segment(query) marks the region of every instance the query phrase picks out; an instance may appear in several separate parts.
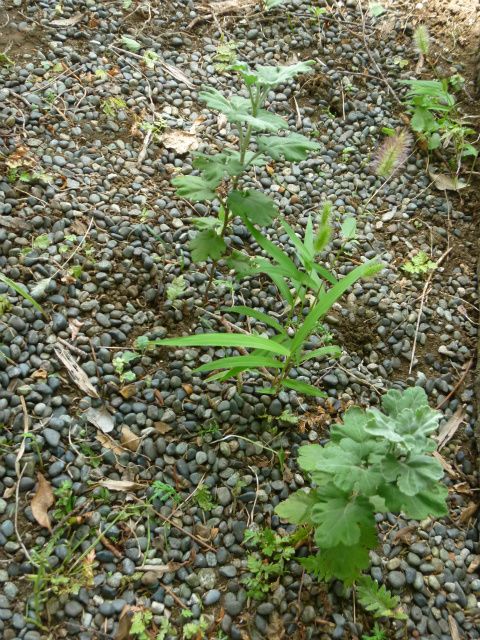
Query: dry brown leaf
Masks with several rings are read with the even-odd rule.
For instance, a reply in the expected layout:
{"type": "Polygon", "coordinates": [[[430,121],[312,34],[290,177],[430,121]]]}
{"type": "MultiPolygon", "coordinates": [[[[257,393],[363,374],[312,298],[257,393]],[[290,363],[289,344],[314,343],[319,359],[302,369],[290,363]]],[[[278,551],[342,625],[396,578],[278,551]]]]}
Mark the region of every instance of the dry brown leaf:
{"type": "Polygon", "coordinates": [[[99,485],[112,491],[123,491],[125,492],[139,489],[143,486],[138,483],[133,481],[123,480],[111,480],[107,479],[99,482],[99,485]]]}
{"type": "Polygon", "coordinates": [[[51,525],[47,510],[54,504],[55,500],[53,492],[50,484],[41,473],[37,473],[37,480],[38,482],[36,492],[31,502],[31,506],[32,514],[39,525],[51,531],[51,525]]]}
{"type": "Polygon", "coordinates": [[[135,453],[138,449],[141,441],[141,438],[134,433],[127,425],[122,425],[121,429],[120,440],[121,444],[127,449],[135,453]]]}
{"type": "Polygon", "coordinates": [[[220,0],[213,2],[208,2],[208,10],[209,10],[218,15],[221,15],[229,13],[235,13],[251,7],[253,8],[257,3],[257,0],[220,0]]]}
{"type": "Polygon", "coordinates": [[[150,564],[139,567],[139,571],[143,571],[148,572],[155,573],[157,578],[161,577],[166,573],[173,573],[185,565],[185,563],[180,563],[172,561],[166,564],[158,565],[150,564]]]}
{"type": "Polygon", "coordinates": [[[92,424],[97,428],[105,433],[111,432],[114,428],[114,420],[110,413],[103,407],[99,409],[94,408],[90,406],[84,413],[85,418],[92,424]]]}
{"type": "Polygon", "coordinates": [[[197,149],[200,142],[198,138],[192,133],[181,130],[174,130],[172,129],[162,134],[159,139],[166,148],[174,150],[179,155],[184,155],[197,149]]]}
{"type": "Polygon", "coordinates": [[[467,571],[470,574],[476,572],[476,571],[480,566],[480,555],[476,555],[473,559],[469,565],[467,571]]]}
{"type": "Polygon", "coordinates": [[[123,608],[120,615],[119,619],[119,623],[115,637],[115,640],[130,640],[130,630],[132,623],[132,617],[136,612],[140,612],[144,610],[144,608],[140,606],[132,606],[126,604],[123,608]]]}
{"type": "Polygon", "coordinates": [[[75,318],[71,318],[68,320],[68,324],[71,332],[71,341],[75,341],[77,337],[80,330],[84,323],[75,318]]]}
{"type": "Polygon", "coordinates": [[[96,438],[101,444],[105,448],[112,450],[116,455],[120,455],[124,452],[123,448],[118,445],[114,440],[107,435],[100,431],[96,434],[96,438]]]}
{"type": "Polygon", "coordinates": [[[73,381],[83,392],[92,397],[99,398],[97,390],[93,387],[86,373],[67,351],[59,345],[57,345],[53,348],[58,359],[64,366],[73,381]]]}
{"type": "Polygon", "coordinates": [[[469,521],[473,517],[480,506],[478,503],[470,502],[467,507],[463,509],[458,519],[458,522],[463,524],[469,521]]]}
{"type": "Polygon", "coordinates": [[[80,13],[75,13],[72,17],[68,18],[62,18],[54,20],[49,23],[51,26],[60,27],[64,27],[73,26],[79,23],[83,19],[84,14],[80,13]]]}
{"type": "Polygon", "coordinates": [[[25,145],[20,145],[7,157],[5,162],[8,167],[12,168],[34,166],[35,162],[29,155],[30,151],[25,145]]]}
{"type": "Polygon", "coordinates": [[[195,87],[190,79],[180,70],[178,68],[163,61],[159,61],[159,62],[163,69],[173,77],[187,86],[192,89],[196,88],[195,87]]]}
{"type": "Polygon", "coordinates": [[[154,396],[156,401],[159,406],[164,406],[164,401],[162,396],[159,390],[155,388],[154,392],[154,396]]]}
{"type": "Polygon", "coordinates": [[[193,393],[193,389],[192,385],[186,383],[181,385],[183,389],[187,395],[191,395],[193,393]]]}
{"type": "Polygon", "coordinates": [[[398,530],[395,534],[392,539],[392,544],[397,544],[398,542],[402,542],[405,544],[410,545],[413,540],[413,534],[417,528],[416,526],[407,526],[398,530]]]}
{"type": "Polygon", "coordinates": [[[32,375],[32,379],[38,379],[45,380],[48,376],[48,372],[43,368],[37,369],[39,370],[34,371],[32,375]]]}
{"type": "Polygon", "coordinates": [[[136,386],[135,384],[131,384],[121,388],[119,391],[123,398],[128,399],[135,395],[136,393],[136,386]]]}
{"type": "Polygon", "coordinates": [[[159,421],[154,423],[154,425],[155,431],[161,435],[164,435],[172,430],[172,426],[164,422],[159,421]]]}
{"type": "Polygon", "coordinates": [[[440,463],[443,468],[451,477],[456,478],[458,477],[458,473],[455,470],[443,457],[438,451],[433,451],[433,455],[440,463]]]}
{"type": "Polygon", "coordinates": [[[448,616],[449,625],[451,636],[451,640],[461,640],[461,636],[455,618],[451,615],[448,616]]]}
{"type": "Polygon", "coordinates": [[[449,442],[460,426],[465,420],[464,407],[460,406],[450,418],[440,429],[436,438],[438,443],[437,448],[439,452],[448,442],[449,442]]]}
{"type": "Polygon", "coordinates": [[[430,169],[429,174],[433,181],[437,189],[441,190],[445,190],[458,191],[468,186],[466,182],[457,177],[453,177],[443,173],[436,173],[430,169]]]}

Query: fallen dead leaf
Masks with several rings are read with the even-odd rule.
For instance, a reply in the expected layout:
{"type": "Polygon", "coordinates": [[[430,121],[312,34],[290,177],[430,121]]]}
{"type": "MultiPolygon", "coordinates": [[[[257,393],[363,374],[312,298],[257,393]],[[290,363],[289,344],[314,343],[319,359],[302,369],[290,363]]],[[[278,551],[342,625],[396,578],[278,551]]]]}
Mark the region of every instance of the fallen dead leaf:
{"type": "Polygon", "coordinates": [[[467,507],[463,509],[458,519],[458,522],[463,524],[469,521],[473,517],[480,506],[478,503],[470,502],[467,507]]]}
{"type": "Polygon", "coordinates": [[[114,420],[110,413],[103,407],[99,409],[94,408],[90,407],[85,411],[84,415],[87,420],[97,428],[105,433],[111,432],[114,428],[114,420]]]}
{"type": "Polygon", "coordinates": [[[43,380],[47,379],[48,375],[48,373],[45,369],[41,368],[32,373],[32,379],[39,379],[43,380]]]}
{"type": "Polygon", "coordinates": [[[55,500],[53,492],[50,484],[41,473],[37,473],[37,480],[38,482],[36,492],[31,502],[31,506],[32,514],[39,525],[51,531],[51,525],[47,510],[54,504],[55,500]]]}
{"type": "Polygon", "coordinates": [[[115,640],[130,640],[130,629],[132,625],[132,618],[135,613],[140,612],[144,610],[144,608],[140,606],[134,606],[126,604],[121,611],[119,619],[119,623],[115,637],[115,640]]]}
{"type": "Polygon", "coordinates": [[[455,470],[450,463],[449,464],[438,451],[433,451],[433,455],[440,463],[443,468],[451,477],[456,478],[458,477],[458,473],[455,470]]]}
{"type": "Polygon", "coordinates": [[[119,391],[123,398],[128,399],[135,395],[136,393],[136,386],[135,384],[131,384],[121,388],[119,391]]]}
{"type": "Polygon", "coordinates": [[[51,21],[49,24],[56,27],[62,27],[73,26],[79,23],[83,18],[84,14],[76,13],[72,17],[68,18],[62,18],[55,20],[51,21]]]}
{"type": "Polygon", "coordinates": [[[181,70],[174,66],[164,62],[165,61],[159,61],[159,63],[165,71],[173,77],[187,86],[192,89],[196,88],[195,87],[190,79],[181,70]]]}
{"type": "Polygon", "coordinates": [[[451,636],[451,640],[461,640],[461,636],[455,618],[451,615],[448,616],[449,625],[451,636]]]}
{"type": "Polygon", "coordinates": [[[436,437],[438,443],[437,448],[439,452],[448,442],[449,442],[460,426],[465,420],[464,407],[460,406],[445,424],[441,428],[438,433],[436,437]]]}
{"type": "Polygon", "coordinates": [[[99,398],[97,390],[93,387],[86,373],[67,351],[58,344],[54,348],[55,353],[59,361],[63,364],[74,383],[85,393],[90,396],[95,398],[99,398]]]}
{"type": "Polygon", "coordinates": [[[480,555],[478,555],[473,558],[467,569],[467,573],[471,574],[472,573],[476,572],[476,571],[480,566],[480,555]]]}
{"type": "Polygon", "coordinates": [[[154,427],[155,431],[161,435],[164,435],[169,432],[172,431],[172,426],[164,422],[159,421],[154,423],[154,427]]]}
{"type": "Polygon", "coordinates": [[[71,333],[71,338],[72,342],[76,340],[77,337],[80,330],[84,323],[75,318],[70,318],[68,321],[69,326],[71,333]]]}
{"type": "Polygon", "coordinates": [[[407,526],[398,530],[395,534],[392,539],[392,544],[396,544],[399,542],[409,545],[413,542],[413,533],[416,531],[417,527],[413,526],[407,526]]]}
{"type": "Polygon", "coordinates": [[[200,142],[198,138],[192,133],[181,130],[173,130],[173,129],[162,134],[159,139],[166,148],[174,150],[179,155],[184,155],[197,149],[200,142]]]}
{"type": "Polygon", "coordinates": [[[160,577],[167,573],[173,573],[185,565],[187,563],[180,563],[172,561],[166,564],[158,565],[151,564],[139,567],[139,571],[151,572],[156,574],[156,577],[160,577]]]}
{"type": "Polygon", "coordinates": [[[99,482],[99,485],[112,491],[123,491],[125,492],[139,489],[143,486],[138,483],[133,481],[123,480],[111,480],[107,479],[99,482]]]}
{"type": "Polygon", "coordinates": [[[107,435],[100,431],[96,434],[96,438],[101,444],[105,448],[112,450],[116,455],[120,455],[124,452],[123,448],[118,445],[114,440],[107,435]]]}
{"type": "Polygon", "coordinates": [[[458,191],[468,186],[466,182],[457,177],[453,177],[443,173],[436,173],[430,170],[429,174],[433,181],[437,189],[441,190],[445,190],[458,191]]]}
{"type": "Polygon", "coordinates": [[[121,429],[120,440],[121,444],[127,449],[135,453],[138,449],[141,441],[141,438],[134,433],[127,425],[122,425],[121,429]]]}
{"type": "Polygon", "coordinates": [[[193,389],[192,385],[185,383],[187,384],[182,384],[182,387],[185,392],[187,395],[191,395],[193,393],[193,389]]]}

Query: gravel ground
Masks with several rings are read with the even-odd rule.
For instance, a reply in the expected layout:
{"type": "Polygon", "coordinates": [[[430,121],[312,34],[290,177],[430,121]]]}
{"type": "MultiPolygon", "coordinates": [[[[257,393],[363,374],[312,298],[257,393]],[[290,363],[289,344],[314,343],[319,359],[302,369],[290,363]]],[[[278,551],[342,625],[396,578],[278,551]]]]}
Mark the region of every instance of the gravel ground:
{"type": "MultiPolygon", "coordinates": [[[[408,618],[405,626],[392,624],[389,638],[478,638],[480,580],[476,574],[480,525],[474,518],[476,475],[472,461],[474,400],[470,376],[457,386],[475,353],[476,330],[474,205],[454,194],[447,198],[432,186],[421,150],[411,155],[403,171],[384,187],[367,166],[384,128],[402,125],[399,79],[412,73],[415,65],[408,30],[394,9],[376,23],[368,17],[363,41],[361,16],[352,0],[317,19],[308,12],[310,2],[291,2],[285,10],[204,20],[198,2],[3,1],[0,5],[0,24],[6,23],[0,44],[14,64],[0,64],[0,266],[4,275],[24,284],[45,309],[45,316],[1,283],[0,360],[0,635],[6,640],[52,638],[125,638],[120,613],[141,606],[153,612],[152,630],[167,616],[180,628],[182,607],[211,624],[210,638],[262,638],[271,634],[301,638],[358,638],[372,628],[372,619],[353,607],[351,590],[345,594],[340,584],[322,585],[308,577],[294,558],[262,604],[249,600],[241,578],[246,574],[245,529],[267,525],[285,534],[273,507],[304,483],[294,461],[299,443],[325,441],[329,426],[349,403],[376,403],[384,389],[419,384],[446,416],[463,415],[462,427],[442,450],[450,496],[450,519],[412,523],[394,515],[379,516],[379,549],[372,555],[371,576],[399,594],[408,618]],[[317,136],[323,150],[297,165],[277,163],[273,175],[259,169],[246,180],[271,195],[301,235],[308,214],[327,199],[333,202],[337,225],[345,216],[357,215],[359,240],[340,269],[346,271],[362,257],[380,256],[387,268],[373,281],[357,284],[326,320],[345,352],[337,362],[310,362],[294,373],[326,388],[329,400],[313,402],[284,391],[276,398],[255,393],[254,386],[207,383],[192,370],[215,355],[213,350],[162,350],[131,360],[122,379],[113,359],[133,346],[136,336],[162,337],[190,332],[198,327],[219,329],[218,314],[222,305],[247,304],[275,314],[281,307],[274,288],[263,278],[235,282],[221,264],[206,305],[203,300],[208,275],[190,262],[191,218],[207,210],[174,197],[171,174],[191,171],[191,157],[166,150],[154,137],[144,153],[145,123],[162,122],[172,129],[191,130],[208,143],[230,140],[231,132],[197,101],[197,91],[206,83],[228,92],[234,80],[214,68],[220,38],[236,41],[239,58],[269,64],[316,59],[315,72],[270,92],[268,104],[302,134],[317,136]],[[407,277],[400,267],[415,250],[425,250],[437,260],[449,249],[449,253],[434,273],[419,323],[413,370],[409,372],[424,279],[407,277]],[[58,493],[51,513],[53,534],[38,525],[30,507],[40,473],[58,493]],[[84,384],[74,384],[60,357],[65,352],[81,366],[84,384]],[[186,286],[177,301],[167,300],[166,289],[182,273],[186,286]],[[159,54],[155,69],[148,69],[139,58],[147,48],[159,54]],[[285,469],[257,442],[288,453],[285,469]],[[172,486],[176,495],[154,496],[155,480],[172,486]],[[136,55],[125,49],[124,34],[143,45],[136,55]],[[209,488],[210,505],[196,498],[199,486],[209,488]],[[298,425],[283,421],[286,410],[299,416],[298,425]],[[412,61],[402,70],[396,58],[412,61]]],[[[231,241],[239,248],[255,250],[244,227],[235,224],[231,241]]],[[[278,227],[267,229],[270,238],[294,254],[278,227]]],[[[443,60],[447,74],[463,68],[443,60]]]]}

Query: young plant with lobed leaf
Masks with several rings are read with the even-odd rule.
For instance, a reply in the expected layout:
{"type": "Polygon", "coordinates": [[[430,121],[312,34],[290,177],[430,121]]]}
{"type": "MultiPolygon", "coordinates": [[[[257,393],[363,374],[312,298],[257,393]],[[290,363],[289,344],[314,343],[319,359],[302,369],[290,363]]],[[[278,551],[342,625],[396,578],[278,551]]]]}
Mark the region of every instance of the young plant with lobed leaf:
{"type": "MultiPolygon", "coordinates": [[[[185,337],[151,340],[144,336],[137,340],[137,348],[161,346],[182,347],[232,347],[242,354],[219,358],[198,367],[197,372],[215,372],[207,379],[222,381],[248,373],[262,376],[269,381],[270,386],[261,386],[259,392],[276,394],[283,389],[291,389],[305,395],[316,396],[324,395],[320,389],[290,374],[293,369],[314,358],[340,356],[341,350],[338,346],[322,343],[321,330],[321,320],[348,288],[360,279],[375,275],[383,266],[374,259],[358,266],[340,280],[325,267],[316,262],[330,239],[329,207],[325,206],[317,230],[309,217],[303,243],[286,221],[282,220],[281,224],[295,247],[299,266],[281,249],[265,237],[246,219],[245,224],[253,237],[269,258],[258,257],[252,258],[239,252],[232,255],[230,265],[241,275],[262,273],[270,277],[276,286],[285,306],[284,318],[275,318],[269,314],[246,306],[231,306],[223,309],[230,314],[244,315],[261,325],[259,332],[198,334],[185,337]],[[310,341],[313,336],[317,336],[318,347],[310,349],[310,341]]],[[[351,241],[355,236],[354,221],[349,218],[342,227],[344,241],[351,241]]]]}
{"type": "Polygon", "coordinates": [[[259,133],[276,134],[289,128],[289,124],[283,118],[264,108],[268,93],[276,86],[292,79],[299,74],[309,72],[314,62],[308,61],[286,66],[258,66],[254,71],[245,63],[236,63],[227,67],[242,77],[248,97],[236,94],[227,98],[214,88],[207,88],[198,95],[210,109],[221,112],[228,121],[236,126],[238,138],[238,149],[225,148],[221,153],[196,153],[192,165],[201,175],[180,175],[172,180],[178,195],[194,202],[219,202],[218,216],[208,216],[193,219],[199,231],[190,244],[192,259],[195,263],[211,259],[215,263],[228,252],[225,240],[232,219],[238,216],[245,222],[262,226],[268,225],[279,214],[275,202],[259,190],[242,188],[241,179],[252,167],[264,165],[268,158],[296,162],[306,159],[309,152],[321,148],[318,143],[297,133],[285,136],[275,135],[255,135],[259,133]]]}
{"type": "Polygon", "coordinates": [[[441,517],[448,514],[446,503],[447,490],[440,481],[444,473],[440,462],[431,455],[437,446],[432,434],[436,431],[441,414],[429,407],[427,397],[422,388],[414,387],[402,392],[391,390],[382,398],[382,410],[351,408],[345,413],[343,424],[337,424],[331,429],[331,441],[323,447],[316,444],[303,446],[299,450],[299,466],[310,475],[314,487],[308,493],[300,489],[277,506],[275,511],[281,518],[298,525],[310,525],[314,530],[314,539],[319,549],[317,555],[300,560],[306,569],[325,580],[336,578],[352,584],[369,565],[369,552],[378,545],[375,521],[375,513],[402,513],[409,519],[421,520],[429,516],[441,517]]]}

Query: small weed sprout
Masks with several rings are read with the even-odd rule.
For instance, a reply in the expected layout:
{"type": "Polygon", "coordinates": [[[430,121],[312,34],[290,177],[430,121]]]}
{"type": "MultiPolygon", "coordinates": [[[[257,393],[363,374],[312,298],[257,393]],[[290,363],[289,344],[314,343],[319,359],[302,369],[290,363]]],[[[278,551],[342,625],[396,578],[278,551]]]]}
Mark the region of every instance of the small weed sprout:
{"type": "Polygon", "coordinates": [[[437,268],[437,263],[431,260],[426,252],[422,251],[418,251],[414,256],[401,267],[405,271],[413,275],[422,275],[427,273],[437,268]]]}
{"type": "Polygon", "coordinates": [[[139,353],[131,351],[119,352],[113,359],[112,362],[116,372],[119,376],[121,382],[132,382],[136,380],[136,374],[132,371],[126,370],[126,366],[139,357],[139,353]]]}
{"type": "Polygon", "coordinates": [[[65,480],[59,487],[54,490],[55,499],[55,509],[53,513],[55,519],[59,521],[70,514],[75,508],[76,502],[76,498],[72,488],[72,482],[69,480],[65,480]]]}
{"type": "Polygon", "coordinates": [[[109,117],[116,117],[119,112],[127,107],[126,101],[121,98],[115,96],[111,96],[102,101],[102,110],[105,115],[109,117]]]}
{"type": "Polygon", "coordinates": [[[421,24],[416,27],[413,36],[414,44],[418,55],[424,58],[428,56],[430,48],[430,37],[428,29],[425,25],[421,24]]]}

